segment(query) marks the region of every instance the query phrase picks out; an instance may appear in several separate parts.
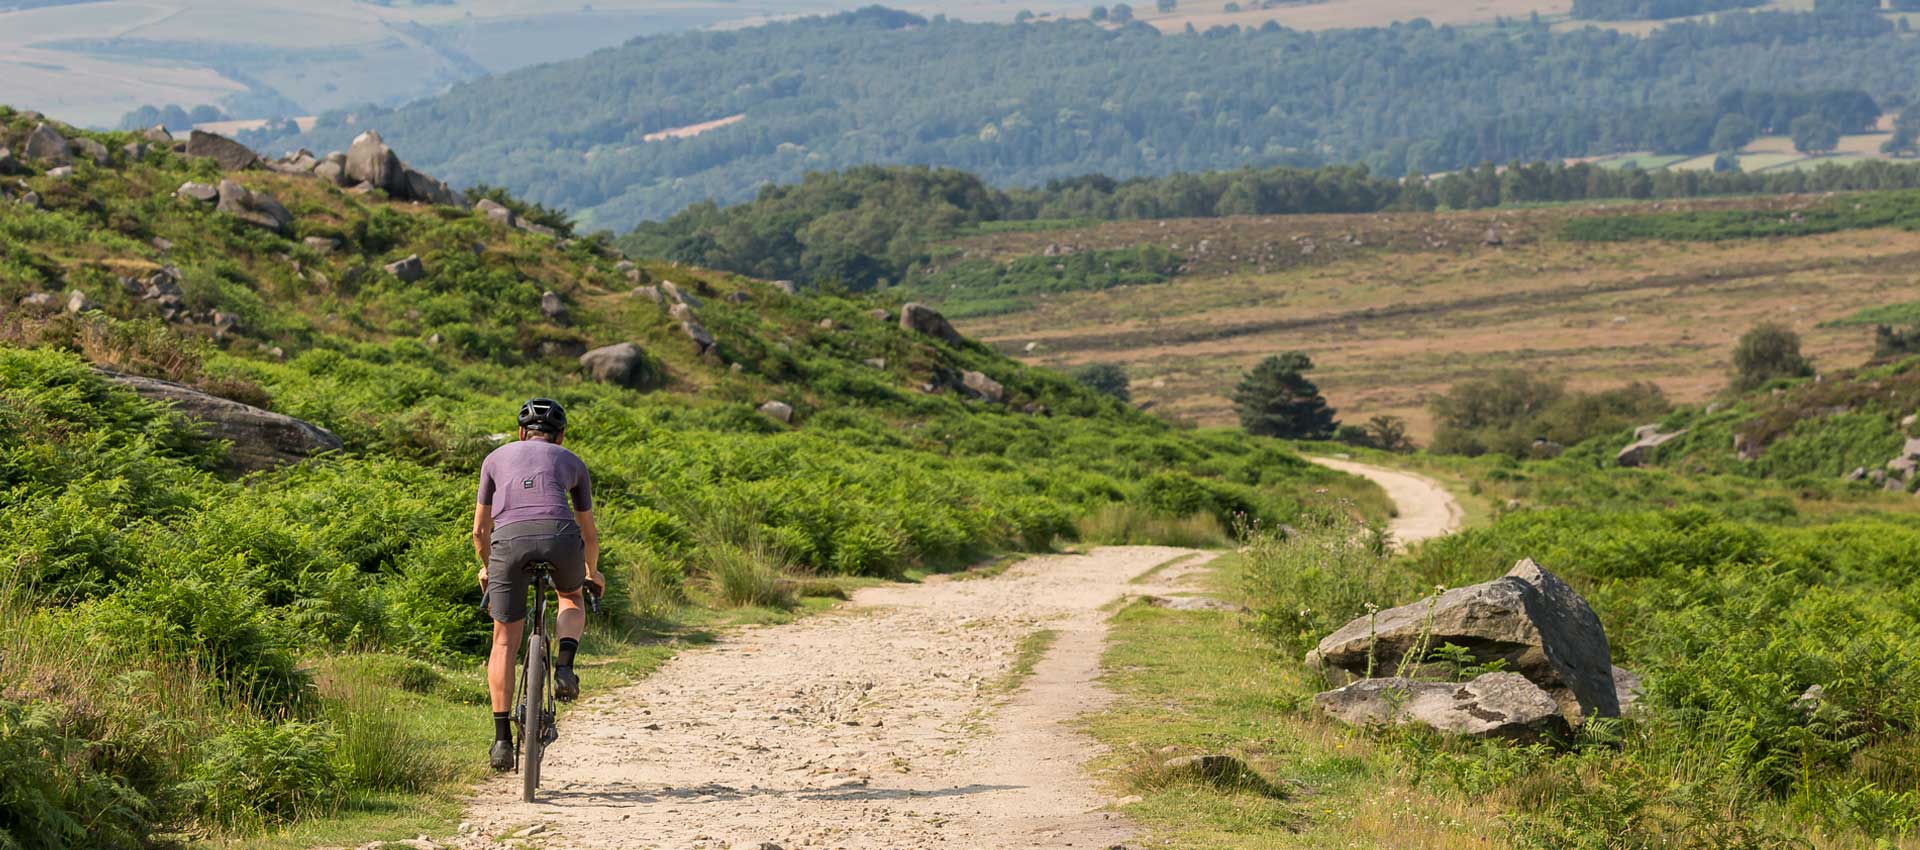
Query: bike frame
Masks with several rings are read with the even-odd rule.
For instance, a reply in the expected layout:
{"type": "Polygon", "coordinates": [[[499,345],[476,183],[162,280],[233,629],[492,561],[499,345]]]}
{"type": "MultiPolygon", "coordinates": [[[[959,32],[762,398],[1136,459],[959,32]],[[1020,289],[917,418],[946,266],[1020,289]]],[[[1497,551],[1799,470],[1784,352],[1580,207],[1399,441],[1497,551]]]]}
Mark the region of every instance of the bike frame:
{"type": "Polygon", "coordinates": [[[545,747],[556,738],[552,625],[547,618],[548,590],[552,589],[551,565],[535,564],[528,567],[535,575],[531,587],[535,596],[524,637],[513,715],[520,746],[515,748],[516,769],[524,773],[524,798],[530,803],[539,781],[539,763],[545,747]],[[539,695],[536,706],[530,706],[530,691],[539,695]],[[539,657],[538,676],[533,675],[536,653],[539,657]],[[521,764],[528,756],[534,760],[531,764],[521,764]],[[530,725],[537,741],[529,739],[530,725]],[[538,638],[538,652],[533,651],[538,638]]]}

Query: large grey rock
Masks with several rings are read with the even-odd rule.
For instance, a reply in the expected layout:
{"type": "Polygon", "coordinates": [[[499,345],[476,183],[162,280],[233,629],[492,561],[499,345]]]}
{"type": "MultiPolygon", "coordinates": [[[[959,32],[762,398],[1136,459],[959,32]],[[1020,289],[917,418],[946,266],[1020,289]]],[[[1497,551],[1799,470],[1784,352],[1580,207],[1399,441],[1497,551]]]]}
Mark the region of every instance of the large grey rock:
{"type": "Polygon", "coordinates": [[[66,304],[66,311],[71,314],[79,314],[100,309],[99,304],[80,290],[76,289],[70,292],[66,304]]]}
{"type": "Polygon", "coordinates": [[[348,182],[345,173],[344,163],[327,160],[316,165],[313,172],[316,177],[337,186],[347,186],[348,182]]]}
{"type": "MultiPolygon", "coordinates": [[[[1495,581],[1448,590],[1436,598],[1378,612],[1373,618],[1358,617],[1320,642],[1305,662],[1336,680],[1363,677],[1369,671],[1395,671],[1405,655],[1423,643],[1430,650],[1448,644],[1465,647],[1479,664],[1499,660],[1551,694],[1569,720],[1576,723],[1588,716],[1618,717],[1620,710],[1612,679],[1611,655],[1604,629],[1588,604],[1562,580],[1528,558],[1495,581]]],[[[1408,666],[1421,671],[1420,658],[1408,666]]]]}
{"type": "Polygon", "coordinates": [[[172,382],[108,372],[110,379],[131,389],[144,398],[166,402],[188,417],[204,424],[210,436],[229,442],[228,463],[233,469],[245,472],[262,470],[301,460],[323,452],[339,450],[343,445],[340,439],[329,431],[294,418],[212,395],[172,382]]]}
{"type": "Polygon", "coordinates": [[[107,148],[101,143],[89,138],[79,137],[70,140],[70,148],[76,154],[85,158],[98,166],[107,166],[110,161],[110,154],[107,148]]]}
{"type": "Polygon", "coordinates": [[[508,227],[514,227],[517,223],[517,216],[511,209],[491,199],[483,198],[474,204],[474,210],[485,217],[490,221],[498,223],[508,227]]]}
{"type": "Polygon", "coordinates": [[[696,296],[681,289],[672,281],[662,281],[659,286],[663,294],[674,302],[697,309],[702,306],[702,301],[696,296]]]}
{"type": "Polygon", "coordinates": [[[417,254],[384,266],[386,272],[404,282],[410,283],[419,280],[425,276],[424,264],[417,254]]]}
{"type": "Polygon", "coordinates": [[[1641,467],[1651,460],[1660,446],[1687,433],[1686,429],[1669,433],[1662,433],[1656,425],[1647,425],[1636,429],[1634,442],[1623,448],[1616,456],[1616,463],[1623,467],[1641,467]]]}
{"type": "Polygon", "coordinates": [[[65,136],[48,124],[40,123],[29,133],[23,146],[23,153],[26,158],[51,166],[63,166],[72,164],[72,157],[68,141],[65,136]]]}
{"type": "Polygon", "coordinates": [[[219,192],[217,187],[209,184],[194,182],[188,182],[181,185],[176,191],[176,196],[185,199],[205,204],[211,204],[217,202],[219,198],[219,192]]]}
{"type": "Polygon", "coordinates": [[[218,200],[217,211],[230,215],[255,226],[280,234],[290,234],[294,220],[293,215],[270,194],[250,191],[233,180],[222,180],[218,188],[218,200]]]}
{"type": "Polygon", "coordinates": [[[35,292],[27,295],[20,299],[18,303],[23,308],[38,312],[49,312],[56,308],[58,300],[54,295],[44,292],[35,292]]]}
{"type": "Polygon", "coordinates": [[[758,407],[758,412],[783,423],[791,423],[794,410],[789,404],[775,400],[769,400],[758,407]]]}
{"type": "Polygon", "coordinates": [[[555,293],[551,291],[544,291],[540,299],[540,308],[544,317],[551,321],[562,323],[566,322],[569,316],[569,311],[564,301],[555,293]]]}
{"type": "Polygon", "coordinates": [[[14,156],[10,148],[0,144],[0,176],[13,175],[21,173],[25,171],[24,167],[14,156]]]}
{"type": "Polygon", "coordinates": [[[156,125],[143,131],[140,136],[150,142],[162,145],[171,145],[174,138],[164,125],[156,125]]]}
{"type": "Polygon", "coordinates": [[[375,130],[367,130],[355,138],[346,154],[344,172],[348,183],[366,183],[383,190],[393,197],[403,197],[409,189],[404,166],[398,157],[375,130]]]}
{"type": "Polygon", "coordinates": [[[1466,684],[1394,678],[1365,679],[1315,696],[1315,710],[1349,725],[1371,727],[1417,724],[1454,735],[1532,742],[1554,735],[1565,735],[1568,727],[1556,701],[1537,685],[1517,673],[1500,672],[1481,675],[1466,684]]]}
{"type": "Polygon", "coordinates": [[[1005,396],[1004,387],[998,382],[981,372],[975,371],[966,371],[961,374],[962,386],[977,398],[993,403],[998,403],[1004,400],[1005,396]]]}
{"type": "Polygon", "coordinates": [[[933,337],[952,344],[960,344],[965,340],[954,327],[941,314],[929,307],[916,303],[909,303],[902,306],[899,324],[901,328],[933,337]]]}
{"type": "Polygon", "coordinates": [[[426,203],[447,206],[458,206],[461,202],[457,193],[446,183],[416,170],[403,167],[403,175],[406,183],[405,196],[410,199],[426,203]]]}
{"type": "Polygon", "coordinates": [[[196,157],[206,157],[214,159],[223,170],[234,171],[250,168],[259,162],[259,156],[249,148],[233,140],[220,135],[193,129],[186,144],[186,155],[196,157]]]}
{"type": "Polygon", "coordinates": [[[580,356],[579,362],[593,380],[637,389],[651,389],[658,385],[658,373],[642,348],[635,343],[627,342],[594,349],[580,356]]]}

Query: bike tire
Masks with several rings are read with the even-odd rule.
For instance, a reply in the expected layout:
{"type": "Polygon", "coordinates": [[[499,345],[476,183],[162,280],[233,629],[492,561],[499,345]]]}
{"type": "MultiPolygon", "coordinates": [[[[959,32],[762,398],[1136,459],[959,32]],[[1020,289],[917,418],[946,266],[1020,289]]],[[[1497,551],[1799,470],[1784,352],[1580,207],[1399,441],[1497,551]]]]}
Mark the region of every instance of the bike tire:
{"type": "Polygon", "coordinates": [[[536,633],[528,640],[525,676],[525,694],[522,751],[523,800],[529,803],[534,802],[540,778],[541,761],[544,748],[542,742],[544,731],[542,727],[544,710],[547,700],[548,678],[545,637],[536,633]]]}

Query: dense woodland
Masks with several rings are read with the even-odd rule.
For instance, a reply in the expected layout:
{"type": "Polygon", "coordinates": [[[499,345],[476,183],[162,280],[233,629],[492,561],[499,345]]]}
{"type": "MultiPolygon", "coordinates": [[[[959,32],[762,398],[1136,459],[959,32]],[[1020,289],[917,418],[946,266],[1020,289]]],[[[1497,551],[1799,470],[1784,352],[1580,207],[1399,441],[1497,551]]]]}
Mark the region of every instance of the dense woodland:
{"type": "Polygon", "coordinates": [[[463,84],[443,96],[389,112],[371,108],[326,114],[313,134],[263,133],[249,139],[265,148],[342,149],[361,128],[376,127],[416,165],[456,182],[501,184],[530,200],[575,210],[589,226],[623,229],[709,199],[725,204],[747,200],[766,182],[790,182],[811,171],[875,163],[946,165],[974,172],[996,186],[1033,185],[1093,172],[1125,177],[1235,168],[1363,163],[1382,176],[1625,150],[1706,151],[1733,90],[1773,99],[1759,125],[1774,128],[1795,109],[1830,110],[1856,124],[1865,114],[1841,103],[1888,105],[1912,91],[1920,46],[1874,13],[1728,13],[1710,22],[1679,22],[1641,38],[1596,28],[1557,33],[1536,22],[1465,31],[1417,20],[1388,27],[1307,33],[1270,26],[1167,36],[1142,23],[1119,26],[1070,21],[1000,25],[931,19],[879,8],[728,32],[700,32],[638,39],[621,48],[463,84]],[[645,134],[735,116],[742,120],[689,138],[647,142],[645,134]]]}
{"type": "MultiPolygon", "coordinates": [[[[1472,168],[1430,180],[1384,179],[1362,167],[1272,168],[1125,180],[1094,176],[1052,181],[1037,189],[995,190],[979,177],[952,169],[868,166],[839,172],[812,172],[796,184],[765,188],[753,202],[727,207],[702,202],[666,220],[646,223],[621,240],[622,247],[635,255],[656,256],[763,277],[866,289],[885,283],[915,282],[937,241],[966,229],[1058,220],[1104,220],[1478,208],[1511,204],[1610,198],[1652,199],[1725,195],[1920,188],[1920,165],[1870,161],[1805,170],[1761,173],[1619,169],[1590,164],[1534,163],[1472,168]]],[[[992,289],[1002,284],[972,276],[940,283],[992,289]]]]}

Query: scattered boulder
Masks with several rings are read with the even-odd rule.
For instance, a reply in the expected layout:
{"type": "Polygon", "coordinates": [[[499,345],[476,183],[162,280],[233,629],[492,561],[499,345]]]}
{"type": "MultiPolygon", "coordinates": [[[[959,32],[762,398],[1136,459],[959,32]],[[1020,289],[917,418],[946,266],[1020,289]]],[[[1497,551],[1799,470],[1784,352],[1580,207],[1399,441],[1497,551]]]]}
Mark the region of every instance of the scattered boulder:
{"type": "Polygon", "coordinates": [[[295,175],[303,175],[313,173],[321,162],[315,155],[303,149],[286,155],[276,162],[268,164],[269,169],[281,173],[295,175]]]}
{"type": "Polygon", "coordinates": [[[71,314],[78,314],[100,309],[100,305],[80,290],[76,289],[70,292],[66,304],[66,311],[71,314]]]}
{"type": "Polygon", "coordinates": [[[164,125],[156,125],[141,132],[141,137],[150,142],[162,145],[171,145],[174,141],[172,134],[164,125]]]}
{"type": "Polygon", "coordinates": [[[823,318],[817,323],[817,327],[823,330],[830,331],[836,329],[836,324],[832,318],[823,318]]]}
{"type": "Polygon", "coordinates": [[[341,240],[325,237],[307,237],[302,241],[306,247],[320,254],[330,254],[339,249],[341,240]]]}
{"type": "Polygon", "coordinates": [[[332,152],[314,167],[313,174],[318,178],[334,185],[344,187],[352,183],[346,176],[346,155],[338,152],[332,152]]]}
{"type": "Polygon", "coordinates": [[[294,219],[293,215],[271,195],[261,192],[252,192],[233,180],[222,180],[217,190],[218,200],[217,211],[228,214],[248,223],[276,233],[290,234],[294,219]]]}
{"type": "Polygon", "coordinates": [[[320,453],[342,449],[343,442],[329,431],[288,416],[208,394],[180,384],[136,376],[107,372],[108,379],[131,389],[144,398],[170,403],[183,414],[204,424],[209,436],[230,443],[226,461],[233,470],[244,472],[259,471],[298,461],[320,453]]]}
{"type": "Polygon", "coordinates": [[[654,365],[640,346],[630,341],[591,350],[580,356],[579,361],[592,380],[637,389],[652,389],[657,385],[658,373],[654,365]]]}
{"type": "Polygon", "coordinates": [[[891,319],[891,312],[884,308],[875,308],[869,311],[869,316],[876,321],[885,322],[891,319]]]}
{"type": "Polygon", "coordinates": [[[1637,429],[1634,434],[1635,440],[1616,455],[1616,464],[1622,467],[1641,467],[1651,461],[1660,446],[1687,433],[1686,429],[1669,433],[1661,432],[1657,424],[1643,426],[1637,429]]]}
{"type": "Polygon", "coordinates": [[[180,186],[175,193],[177,197],[205,204],[212,204],[218,201],[219,197],[218,187],[209,184],[194,182],[187,182],[180,186]]]}
{"type": "Polygon", "coordinates": [[[46,172],[46,176],[56,180],[66,180],[72,177],[74,173],[74,167],[70,165],[65,165],[52,168],[46,172]]]}
{"type": "Polygon", "coordinates": [[[758,412],[783,423],[791,423],[794,411],[790,405],[779,401],[770,400],[759,406],[758,412]]]}
{"type": "Polygon", "coordinates": [[[540,307],[542,315],[548,320],[558,323],[565,323],[569,316],[569,310],[560,296],[550,290],[542,293],[540,300],[540,307]]]}
{"type": "Polygon", "coordinates": [[[1005,394],[1004,387],[998,382],[981,372],[975,371],[964,371],[961,376],[961,383],[963,387],[976,397],[991,403],[998,403],[1004,400],[1005,394]]]}
{"type": "Polygon", "coordinates": [[[409,167],[403,167],[403,173],[406,184],[403,197],[420,202],[446,206],[458,206],[462,203],[459,195],[446,183],[409,167]]]}
{"type": "Polygon", "coordinates": [[[659,285],[661,291],[666,297],[679,304],[688,306],[696,309],[702,306],[701,300],[692,294],[682,291],[673,281],[662,281],[659,285]]]}
{"type": "Polygon", "coordinates": [[[387,192],[390,197],[400,198],[408,189],[403,165],[397,155],[385,143],[377,131],[369,130],[357,136],[352,142],[345,158],[344,172],[349,183],[365,183],[387,192]]]}
{"type": "Polygon", "coordinates": [[[516,227],[518,223],[517,217],[513,210],[491,199],[483,198],[474,204],[474,210],[492,222],[498,223],[508,227],[516,227]]]}
{"type": "Polygon", "coordinates": [[[1763,454],[1763,449],[1758,443],[1742,433],[1735,433],[1733,439],[1733,450],[1739,460],[1746,462],[1756,460],[1763,454]]]}
{"type": "Polygon", "coordinates": [[[1487,673],[1464,684],[1396,678],[1365,679],[1315,696],[1314,705],[1318,712],[1350,725],[1366,727],[1417,724],[1460,736],[1502,739],[1526,743],[1566,734],[1569,729],[1556,701],[1541,688],[1516,672],[1487,673]]]}
{"type": "Polygon", "coordinates": [[[137,162],[145,159],[151,150],[150,146],[146,142],[136,141],[122,145],[122,150],[129,162],[137,162]]]}
{"type": "MultiPolygon", "coordinates": [[[[717,344],[715,340],[702,324],[691,317],[689,310],[687,317],[680,319],[683,332],[694,342],[699,353],[705,354],[713,351],[717,344]]],[[[679,305],[678,309],[683,309],[685,305],[679,305]]]]}
{"type": "Polygon", "coordinates": [[[916,303],[907,303],[901,309],[899,324],[902,329],[934,337],[950,344],[960,345],[964,339],[943,315],[929,307],[916,303]]]}
{"type": "Polygon", "coordinates": [[[10,148],[0,144],[0,176],[20,174],[25,172],[25,168],[14,156],[10,148]]]}
{"type": "Polygon", "coordinates": [[[664,302],[664,297],[659,288],[655,286],[637,286],[630,291],[631,296],[645,298],[652,301],[657,304],[664,302]]]}
{"type": "Polygon", "coordinates": [[[196,157],[206,157],[214,159],[224,171],[236,171],[251,168],[259,162],[259,156],[249,148],[233,140],[220,135],[193,129],[186,144],[186,155],[196,157]]]}
{"type": "Polygon", "coordinates": [[[70,149],[76,154],[83,157],[92,162],[97,166],[107,166],[111,160],[110,153],[103,143],[84,137],[78,137],[70,140],[70,149]]]}
{"type": "Polygon", "coordinates": [[[1498,580],[1444,591],[1439,597],[1357,618],[1321,641],[1305,662],[1335,679],[1362,677],[1367,670],[1398,669],[1404,656],[1422,644],[1430,649],[1451,644],[1469,649],[1477,664],[1503,660],[1508,668],[1548,691],[1569,721],[1577,723],[1589,716],[1618,717],[1619,706],[1613,685],[1610,649],[1602,625],[1586,601],[1558,577],[1526,558],[1498,580]]]}
{"type": "Polygon", "coordinates": [[[23,146],[23,154],[29,159],[51,166],[61,166],[70,165],[72,161],[69,143],[65,136],[45,122],[39,124],[29,133],[23,146]]]}
{"type": "Polygon", "coordinates": [[[18,302],[21,307],[30,310],[48,312],[54,309],[59,300],[53,294],[42,292],[35,292],[25,296],[18,302]]]}
{"type": "Polygon", "coordinates": [[[386,272],[404,282],[411,283],[419,280],[425,276],[426,272],[424,265],[419,256],[415,254],[384,266],[386,272]]]}

